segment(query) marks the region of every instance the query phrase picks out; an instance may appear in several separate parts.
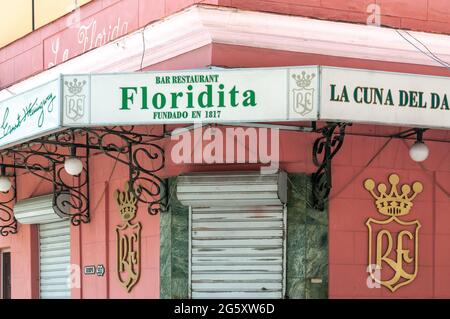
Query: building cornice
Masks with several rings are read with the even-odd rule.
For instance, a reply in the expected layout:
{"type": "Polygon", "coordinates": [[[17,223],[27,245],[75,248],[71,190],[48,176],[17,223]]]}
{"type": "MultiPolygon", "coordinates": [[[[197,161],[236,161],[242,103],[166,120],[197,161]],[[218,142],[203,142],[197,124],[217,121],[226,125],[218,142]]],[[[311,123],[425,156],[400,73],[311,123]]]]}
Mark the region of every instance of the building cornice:
{"type": "MultiPolygon", "coordinates": [[[[169,59],[213,43],[243,46],[360,59],[431,66],[441,65],[415,48],[401,37],[395,29],[357,24],[312,19],[308,18],[201,5],[192,7],[150,25],[103,46],[95,49],[18,83],[0,92],[0,100],[10,97],[12,93],[19,93],[54,79],[60,74],[100,72],[130,72],[139,70],[146,67],[169,59]]],[[[446,35],[410,31],[408,32],[425,44],[436,55],[442,59],[450,62],[450,36],[446,35]]]]}

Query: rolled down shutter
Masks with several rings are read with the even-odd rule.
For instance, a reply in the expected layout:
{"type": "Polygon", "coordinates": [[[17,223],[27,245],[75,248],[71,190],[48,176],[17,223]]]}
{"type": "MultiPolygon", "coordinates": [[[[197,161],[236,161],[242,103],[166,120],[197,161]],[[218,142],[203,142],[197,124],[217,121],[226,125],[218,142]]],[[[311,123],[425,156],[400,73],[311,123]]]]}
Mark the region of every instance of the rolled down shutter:
{"type": "Polygon", "coordinates": [[[40,266],[40,295],[41,299],[67,299],[71,297],[71,292],[69,284],[70,268],[70,221],[67,219],[54,222],[39,225],[40,266]]]}
{"type": "Polygon", "coordinates": [[[270,175],[261,175],[257,173],[225,174],[201,174],[179,177],[178,196],[181,202],[189,203],[191,207],[190,225],[191,229],[190,248],[190,259],[191,298],[284,298],[285,252],[285,207],[286,175],[282,173],[270,175]]]}
{"type": "Polygon", "coordinates": [[[65,204],[70,202],[69,193],[58,197],[60,201],[59,210],[55,210],[53,206],[53,194],[30,198],[18,201],[14,207],[14,214],[19,223],[24,224],[37,224],[39,228],[39,246],[40,298],[45,299],[49,298],[62,299],[71,298],[71,292],[69,284],[70,270],[70,222],[67,217],[69,214],[69,205],[65,204]]]}

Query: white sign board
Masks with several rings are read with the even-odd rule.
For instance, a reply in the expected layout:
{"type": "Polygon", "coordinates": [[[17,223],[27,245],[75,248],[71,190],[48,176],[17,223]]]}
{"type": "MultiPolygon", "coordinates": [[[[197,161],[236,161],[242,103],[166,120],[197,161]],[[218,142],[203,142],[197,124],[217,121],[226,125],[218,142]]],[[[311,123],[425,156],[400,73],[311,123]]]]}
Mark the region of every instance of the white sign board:
{"type": "Polygon", "coordinates": [[[61,107],[60,100],[60,79],[58,79],[0,102],[0,148],[4,148],[24,141],[28,139],[35,138],[42,136],[61,127],[61,115],[60,111],[61,107]]]}
{"type": "Polygon", "coordinates": [[[379,124],[418,127],[450,128],[450,78],[375,71],[321,67],[321,89],[320,120],[367,123],[375,123],[379,124]]]}
{"type": "Polygon", "coordinates": [[[318,110],[318,86],[319,82],[318,67],[297,67],[291,68],[240,69],[226,70],[205,70],[170,72],[148,72],[124,74],[108,74],[74,75],[64,77],[64,125],[73,126],[98,125],[123,125],[185,123],[201,122],[210,123],[317,120],[318,110]]]}
{"type": "Polygon", "coordinates": [[[303,67],[182,71],[76,75],[65,75],[61,78],[0,102],[0,149],[39,137],[65,127],[161,124],[202,122],[207,123],[234,123],[257,122],[310,121],[321,120],[431,128],[450,128],[450,78],[343,68],[307,66],[303,67]]]}

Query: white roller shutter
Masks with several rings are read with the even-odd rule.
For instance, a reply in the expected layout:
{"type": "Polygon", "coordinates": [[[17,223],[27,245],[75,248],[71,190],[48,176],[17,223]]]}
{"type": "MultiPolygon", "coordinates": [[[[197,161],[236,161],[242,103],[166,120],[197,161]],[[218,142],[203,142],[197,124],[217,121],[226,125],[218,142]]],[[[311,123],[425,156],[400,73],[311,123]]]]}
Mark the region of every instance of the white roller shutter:
{"type": "Polygon", "coordinates": [[[36,197],[34,197],[18,201],[14,206],[14,215],[18,222],[22,224],[38,224],[49,223],[60,220],[69,215],[69,205],[63,203],[70,203],[69,194],[63,194],[57,198],[60,201],[59,210],[54,211],[53,204],[53,194],[36,197]],[[61,212],[61,207],[63,211],[61,212]]]}
{"type": "Polygon", "coordinates": [[[67,219],[54,222],[39,225],[40,266],[40,299],[67,299],[71,297],[71,291],[69,286],[70,266],[70,221],[67,219]]]}
{"type": "Polygon", "coordinates": [[[192,208],[191,219],[191,298],[283,298],[284,250],[284,239],[285,233],[284,210],[281,206],[267,206],[250,209],[237,207],[223,208],[192,208]]]}
{"type": "Polygon", "coordinates": [[[283,298],[285,286],[285,256],[286,214],[284,204],[286,184],[286,174],[260,175],[256,173],[231,173],[217,174],[212,173],[186,176],[180,177],[178,188],[178,197],[183,204],[189,203],[191,207],[190,214],[190,290],[192,298],[283,298]]]}

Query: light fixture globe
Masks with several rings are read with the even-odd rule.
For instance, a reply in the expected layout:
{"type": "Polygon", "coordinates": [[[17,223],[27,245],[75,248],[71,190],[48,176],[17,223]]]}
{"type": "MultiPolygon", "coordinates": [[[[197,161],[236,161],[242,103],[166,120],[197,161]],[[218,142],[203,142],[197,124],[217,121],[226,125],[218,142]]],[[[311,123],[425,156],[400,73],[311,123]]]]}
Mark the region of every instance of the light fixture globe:
{"type": "Polygon", "coordinates": [[[416,162],[422,162],[426,160],[428,158],[429,154],[429,150],[428,146],[424,143],[420,141],[416,141],[412,146],[409,151],[409,154],[412,160],[416,162]]]}
{"type": "Polygon", "coordinates": [[[4,192],[5,193],[9,191],[11,187],[11,182],[7,176],[0,176],[0,192],[4,192]]]}
{"type": "Polygon", "coordinates": [[[64,168],[65,170],[69,175],[76,176],[80,175],[83,169],[83,164],[81,160],[79,158],[75,157],[70,157],[66,159],[64,163],[64,168]]]}

